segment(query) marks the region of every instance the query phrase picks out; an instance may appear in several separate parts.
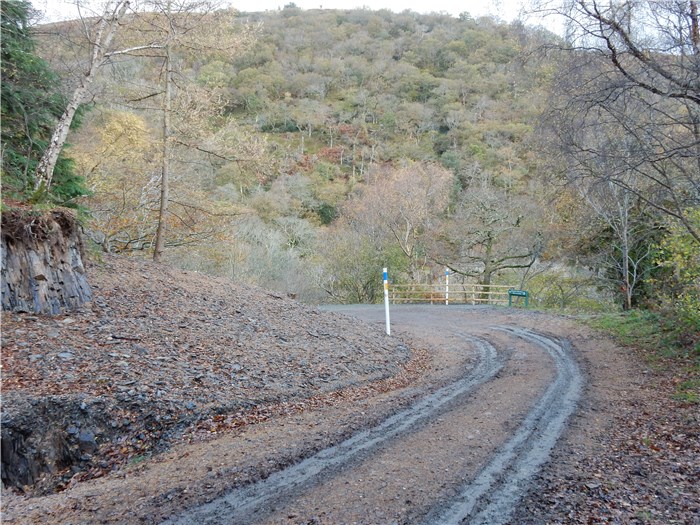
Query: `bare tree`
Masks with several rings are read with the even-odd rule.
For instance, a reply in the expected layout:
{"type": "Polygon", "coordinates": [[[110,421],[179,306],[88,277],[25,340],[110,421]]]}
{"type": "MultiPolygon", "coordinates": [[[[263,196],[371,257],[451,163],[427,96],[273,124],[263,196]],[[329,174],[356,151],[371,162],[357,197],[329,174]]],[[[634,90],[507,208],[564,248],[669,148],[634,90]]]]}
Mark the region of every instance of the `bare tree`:
{"type": "Polygon", "coordinates": [[[594,178],[609,182],[631,193],[660,212],[678,221],[700,245],[700,233],[688,217],[688,211],[700,205],[700,45],[698,38],[698,8],[695,0],[661,2],[653,0],[618,1],[598,0],[535,1],[540,11],[565,17],[567,25],[566,41],[557,47],[567,52],[565,64],[555,84],[555,94],[547,120],[557,136],[557,147],[563,147],[568,163],[568,175],[572,178],[594,178]],[[608,136],[625,137],[626,145],[621,151],[591,139],[602,126],[608,136]],[[630,175],[646,184],[629,185],[630,175]]]}
{"type": "Polygon", "coordinates": [[[165,244],[170,202],[170,184],[173,156],[176,147],[191,148],[205,154],[224,156],[212,150],[204,150],[202,143],[202,132],[209,129],[211,122],[220,114],[225,103],[214,94],[191,86],[191,82],[182,71],[182,57],[206,53],[214,53],[231,57],[252,41],[253,33],[245,28],[237,32],[233,31],[234,23],[232,10],[221,11],[221,0],[143,0],[141,7],[143,11],[133,24],[130,39],[134,40],[135,44],[120,51],[119,54],[162,61],[162,73],[158,83],[134,94],[130,103],[143,106],[143,101],[160,98],[160,107],[156,109],[162,112],[162,148],[160,194],[157,231],[155,235],[153,258],[156,263],[161,260],[165,244]]]}
{"type": "Polygon", "coordinates": [[[437,229],[437,224],[443,217],[449,202],[450,191],[454,183],[453,175],[447,170],[433,163],[408,163],[403,166],[374,167],[368,174],[368,182],[348,200],[342,208],[339,218],[324,234],[317,249],[323,261],[323,270],[319,275],[320,286],[338,302],[374,302],[377,296],[382,267],[389,267],[394,279],[418,281],[431,271],[431,262],[426,253],[426,236],[437,229]]]}
{"type": "Polygon", "coordinates": [[[172,50],[170,42],[166,42],[164,49],[164,77],[163,110],[162,143],[162,156],[161,187],[158,217],[158,224],[156,232],[153,259],[156,262],[160,262],[164,248],[166,228],[166,218],[169,202],[170,168],[171,148],[171,143],[170,139],[171,131],[172,100],[173,92],[172,50]]]}
{"type": "MultiPolygon", "coordinates": [[[[602,250],[604,259],[602,264],[608,272],[608,278],[623,297],[623,309],[631,310],[638,287],[648,275],[651,268],[652,249],[654,238],[654,223],[646,212],[647,205],[633,193],[610,181],[596,181],[578,188],[582,197],[609,231],[610,236],[602,250]]],[[[632,176],[626,182],[626,187],[634,187],[639,189],[632,176]]]]}
{"type": "Polygon", "coordinates": [[[505,270],[526,269],[532,265],[541,253],[543,246],[542,237],[536,227],[537,216],[533,206],[528,209],[524,199],[509,196],[505,191],[490,187],[465,189],[453,214],[440,228],[431,234],[430,255],[434,261],[458,274],[476,278],[481,285],[490,285],[494,276],[505,270]]]}
{"type": "Polygon", "coordinates": [[[419,280],[421,268],[426,260],[425,241],[424,236],[439,222],[446,212],[454,182],[454,178],[450,171],[435,164],[421,163],[413,163],[397,168],[384,166],[372,169],[368,176],[369,183],[362,196],[357,202],[355,213],[374,223],[392,237],[408,260],[408,270],[413,280],[419,280]]]}

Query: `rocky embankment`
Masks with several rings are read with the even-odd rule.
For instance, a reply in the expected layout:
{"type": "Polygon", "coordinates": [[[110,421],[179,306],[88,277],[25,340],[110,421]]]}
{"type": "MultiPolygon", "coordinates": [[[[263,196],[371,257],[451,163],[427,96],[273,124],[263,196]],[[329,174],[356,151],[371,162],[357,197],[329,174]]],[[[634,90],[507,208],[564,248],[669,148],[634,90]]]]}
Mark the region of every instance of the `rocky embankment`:
{"type": "Polygon", "coordinates": [[[3,484],[30,493],[49,493],[86,479],[99,476],[167,448],[176,439],[266,418],[272,407],[287,407],[319,395],[393,376],[409,358],[408,347],[384,335],[380,329],[261,290],[124,257],[106,256],[87,268],[95,299],[72,313],[54,317],[11,313],[3,314],[2,372],[3,376],[2,449],[3,484]]]}

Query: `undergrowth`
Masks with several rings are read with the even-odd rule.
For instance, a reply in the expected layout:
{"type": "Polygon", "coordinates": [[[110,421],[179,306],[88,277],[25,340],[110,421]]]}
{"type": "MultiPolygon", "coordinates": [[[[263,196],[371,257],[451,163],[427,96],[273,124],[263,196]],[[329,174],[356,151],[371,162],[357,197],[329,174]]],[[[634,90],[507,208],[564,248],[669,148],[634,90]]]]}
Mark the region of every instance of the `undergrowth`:
{"type": "Polygon", "coordinates": [[[685,331],[679,331],[678,326],[674,319],[657,313],[643,310],[631,310],[633,311],[598,314],[586,318],[585,321],[588,325],[608,333],[620,344],[640,350],[649,364],[660,370],[672,371],[675,377],[676,389],[673,396],[677,401],[700,404],[700,344],[697,338],[699,334],[689,334],[685,331]]]}

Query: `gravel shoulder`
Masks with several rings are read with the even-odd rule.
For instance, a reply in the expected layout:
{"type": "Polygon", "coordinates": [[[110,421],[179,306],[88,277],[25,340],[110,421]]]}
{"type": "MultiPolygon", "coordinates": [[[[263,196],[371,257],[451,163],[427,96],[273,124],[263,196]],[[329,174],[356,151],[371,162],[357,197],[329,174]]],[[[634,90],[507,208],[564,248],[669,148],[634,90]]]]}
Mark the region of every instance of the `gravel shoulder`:
{"type": "MultiPolygon", "coordinates": [[[[56,318],[3,314],[3,462],[6,457],[6,431],[32,425],[37,439],[25,437],[23,446],[46,450],[46,461],[32,485],[2,490],[3,521],[9,523],[155,523],[256,481],[378,423],[454,380],[474,365],[474,355],[463,352],[453,335],[425,330],[430,320],[424,306],[396,311],[394,337],[385,337],[377,309],[356,307],[319,310],[258,290],[129,259],[109,257],[88,269],[97,299],[81,311],[56,318]],[[40,428],[57,430],[64,439],[49,450],[57,432],[39,432],[40,428]],[[51,457],[71,458],[72,464],[51,463],[51,457]]],[[[631,351],[618,348],[608,340],[568,319],[529,312],[503,309],[450,307],[450,313],[474,335],[492,340],[501,352],[509,352],[509,342],[488,328],[498,323],[518,326],[569,339],[587,380],[580,407],[530,491],[522,499],[511,523],[700,523],[700,425],[697,408],[671,401],[672,385],[631,351]]],[[[302,523],[286,516],[278,522],[302,523]]]]}

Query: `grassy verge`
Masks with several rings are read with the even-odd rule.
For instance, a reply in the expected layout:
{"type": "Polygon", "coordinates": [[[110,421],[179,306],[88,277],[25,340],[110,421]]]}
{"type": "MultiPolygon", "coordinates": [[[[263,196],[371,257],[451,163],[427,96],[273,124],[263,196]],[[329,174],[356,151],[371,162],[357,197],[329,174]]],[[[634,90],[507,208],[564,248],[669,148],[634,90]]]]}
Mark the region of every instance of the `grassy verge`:
{"type": "Polygon", "coordinates": [[[673,397],[680,402],[700,404],[700,354],[697,347],[685,345],[679,340],[678,331],[668,324],[668,320],[653,312],[634,310],[634,311],[599,314],[586,318],[586,324],[609,334],[621,345],[638,349],[652,366],[660,370],[667,371],[673,374],[676,387],[673,397]]]}

